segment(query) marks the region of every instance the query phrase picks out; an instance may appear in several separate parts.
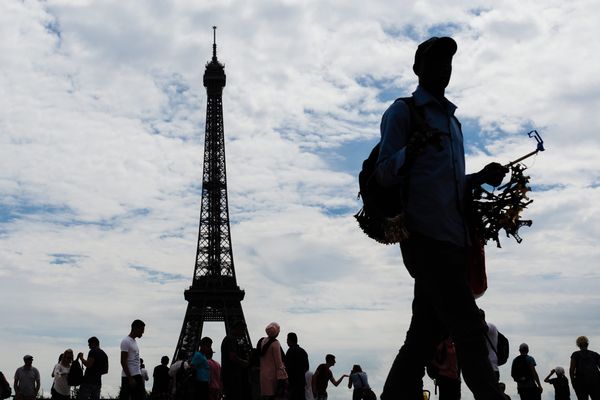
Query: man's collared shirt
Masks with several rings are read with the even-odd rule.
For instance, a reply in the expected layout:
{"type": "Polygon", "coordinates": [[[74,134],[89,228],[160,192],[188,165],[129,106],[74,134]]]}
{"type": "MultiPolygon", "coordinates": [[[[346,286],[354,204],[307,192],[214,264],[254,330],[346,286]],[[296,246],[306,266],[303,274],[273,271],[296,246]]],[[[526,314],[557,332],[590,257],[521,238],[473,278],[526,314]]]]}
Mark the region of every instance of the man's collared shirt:
{"type": "Polygon", "coordinates": [[[410,133],[411,123],[410,111],[405,102],[399,100],[393,103],[384,113],[381,123],[381,144],[377,170],[377,178],[380,184],[387,187],[402,183],[408,177],[408,197],[405,209],[407,229],[412,232],[416,232],[434,239],[453,243],[459,246],[468,245],[468,236],[464,219],[463,202],[466,182],[463,140],[460,124],[454,115],[457,106],[448,101],[443,105],[422,87],[418,86],[413,96],[416,107],[422,111],[428,125],[444,133],[441,137],[441,150],[429,144],[414,160],[407,170],[405,175],[401,171],[406,159],[406,146],[410,133]]]}

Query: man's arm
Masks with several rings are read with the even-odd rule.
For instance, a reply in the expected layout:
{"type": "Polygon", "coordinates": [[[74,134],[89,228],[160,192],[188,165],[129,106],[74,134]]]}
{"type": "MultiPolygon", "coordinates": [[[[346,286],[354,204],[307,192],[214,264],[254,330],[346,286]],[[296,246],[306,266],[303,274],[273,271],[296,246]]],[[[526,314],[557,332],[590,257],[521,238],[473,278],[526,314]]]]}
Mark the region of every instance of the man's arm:
{"type": "Polygon", "coordinates": [[[376,177],[380,185],[387,187],[400,183],[402,178],[400,172],[406,161],[406,146],[410,129],[410,112],[408,107],[404,101],[397,101],[389,107],[383,115],[380,127],[381,133],[381,137],[380,152],[377,165],[376,177]]]}
{"type": "Polygon", "coordinates": [[[555,372],[555,368],[554,370],[553,368],[544,380],[544,382],[545,382],[549,383],[550,379],[550,378],[553,374],[555,372]]]}
{"type": "Polygon", "coordinates": [[[538,387],[540,390],[541,393],[543,390],[540,380],[534,365],[530,365],[531,370],[538,387]]]}
{"type": "Polygon", "coordinates": [[[87,361],[83,356],[83,353],[79,353],[78,356],[78,358],[82,361],[83,365],[87,368],[89,368],[93,366],[95,361],[94,357],[89,356],[89,353],[87,361]]]}
{"type": "Polygon", "coordinates": [[[128,381],[131,386],[135,385],[135,381],[130,372],[127,361],[128,359],[128,352],[126,351],[121,351],[121,353],[120,362],[126,377],[128,381]]]}
{"type": "Polygon", "coordinates": [[[349,376],[345,374],[344,374],[336,381],[333,376],[332,374],[330,377],[330,381],[333,385],[337,387],[345,377],[349,376]]]}
{"type": "Polygon", "coordinates": [[[575,374],[576,364],[574,359],[572,357],[570,361],[569,374],[571,379],[571,383],[573,384],[575,379],[575,374]]]}
{"type": "Polygon", "coordinates": [[[34,389],[36,396],[39,390],[41,385],[40,382],[40,375],[38,370],[36,368],[35,373],[35,378],[34,389]]]}

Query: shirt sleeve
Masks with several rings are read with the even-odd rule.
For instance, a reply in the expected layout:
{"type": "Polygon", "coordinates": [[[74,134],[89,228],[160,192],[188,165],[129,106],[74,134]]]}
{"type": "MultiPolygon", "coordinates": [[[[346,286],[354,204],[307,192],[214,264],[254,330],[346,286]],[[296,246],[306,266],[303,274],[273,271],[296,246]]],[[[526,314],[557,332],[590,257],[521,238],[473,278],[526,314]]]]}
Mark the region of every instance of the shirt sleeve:
{"type": "Polygon", "coordinates": [[[399,100],[393,103],[386,111],[383,115],[380,127],[381,135],[380,153],[377,164],[376,176],[380,185],[387,187],[400,183],[401,179],[400,170],[405,163],[406,159],[406,146],[408,139],[410,128],[410,112],[408,107],[404,101],[399,100]]]}

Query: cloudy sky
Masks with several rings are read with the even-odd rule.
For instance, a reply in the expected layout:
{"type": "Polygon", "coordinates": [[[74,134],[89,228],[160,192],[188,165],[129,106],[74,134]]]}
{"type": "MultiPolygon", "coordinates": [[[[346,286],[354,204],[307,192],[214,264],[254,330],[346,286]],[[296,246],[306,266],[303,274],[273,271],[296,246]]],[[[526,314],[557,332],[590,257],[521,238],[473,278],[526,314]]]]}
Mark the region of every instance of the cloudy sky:
{"type": "MultiPolygon", "coordinates": [[[[474,172],[491,160],[507,162],[534,149],[535,143],[524,134],[535,127],[543,136],[548,151],[526,161],[534,189],[526,216],[535,222],[522,230],[523,244],[504,238],[501,250],[488,245],[489,291],[478,302],[511,342],[513,357],[520,342],[528,342],[542,378],[556,365],[567,366],[577,335],[588,335],[593,349],[600,349],[599,239],[600,227],[600,93],[599,2],[589,0],[524,2],[520,0],[402,1],[241,1],[3,0],[0,4],[0,289],[3,296],[0,335],[0,369],[11,377],[26,353],[34,355],[45,393],[51,386],[50,372],[59,353],[68,348],[85,352],[87,337],[97,335],[113,363],[102,388],[105,395],[116,396],[119,383],[118,346],[135,317],[147,322],[146,334],[140,341],[141,354],[150,369],[174,351],[186,306],[182,292],[191,284],[199,218],[206,96],[201,77],[211,56],[212,26],[217,25],[218,57],[226,67],[227,85],[223,94],[232,239],[238,284],[247,292],[243,305],[253,342],[263,335],[266,324],[278,320],[284,333],[296,331],[315,368],[327,352],[337,354],[336,377],[361,363],[378,395],[409,323],[412,283],[401,262],[399,248],[379,245],[364,236],[355,223],[358,168],[378,139],[380,116],[394,98],[409,95],[416,86],[411,68],[415,45],[432,35],[452,35],[459,44],[447,97],[457,104],[467,143],[467,169],[474,172]]],[[[205,330],[220,344],[225,328],[211,323],[205,330]]],[[[517,394],[507,366],[500,369],[511,397],[517,394]]],[[[345,384],[329,391],[332,400],[350,398],[345,384]]],[[[544,399],[553,399],[553,388],[545,385],[544,399]]]]}

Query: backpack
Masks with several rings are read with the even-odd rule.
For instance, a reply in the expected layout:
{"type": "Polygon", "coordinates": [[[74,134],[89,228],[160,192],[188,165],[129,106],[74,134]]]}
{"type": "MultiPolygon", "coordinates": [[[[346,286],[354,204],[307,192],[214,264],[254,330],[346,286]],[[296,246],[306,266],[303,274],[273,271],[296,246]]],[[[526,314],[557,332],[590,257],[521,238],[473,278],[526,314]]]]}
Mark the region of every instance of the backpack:
{"type": "Polygon", "coordinates": [[[498,337],[496,353],[498,361],[499,366],[506,364],[509,357],[509,352],[510,352],[508,339],[502,333],[498,332],[498,337]]]}
{"type": "Polygon", "coordinates": [[[518,383],[523,383],[533,378],[531,375],[531,371],[527,362],[527,355],[518,355],[513,361],[511,368],[511,377],[518,383]]]}
{"type": "Polygon", "coordinates": [[[509,341],[502,333],[498,331],[497,334],[497,348],[493,345],[488,335],[485,335],[488,342],[490,346],[496,355],[498,364],[498,366],[504,365],[507,361],[509,356],[509,341]]]}
{"type": "Polygon", "coordinates": [[[0,373],[0,399],[5,399],[10,398],[12,394],[12,390],[10,385],[1,371],[0,373]]]}
{"type": "Polygon", "coordinates": [[[81,365],[78,360],[72,361],[72,363],[67,376],[67,382],[69,386],[80,386],[83,381],[84,374],[83,369],[81,365]]]}
{"type": "Polygon", "coordinates": [[[577,358],[576,365],[575,375],[577,382],[584,382],[590,384],[596,383],[600,381],[600,372],[596,360],[594,356],[598,357],[596,353],[592,351],[587,350],[583,350],[579,352],[579,357],[577,358]]]}
{"type": "MultiPolygon", "coordinates": [[[[358,177],[359,185],[358,197],[362,200],[363,206],[354,216],[362,230],[371,238],[382,244],[391,244],[398,243],[408,237],[408,232],[404,225],[404,204],[407,198],[408,180],[404,179],[404,183],[390,187],[384,187],[379,184],[375,176],[381,143],[379,142],[371,151],[367,159],[363,161],[361,170],[358,177]]],[[[416,108],[413,97],[397,98],[396,102],[401,101],[405,102],[409,109],[410,115],[410,130],[407,142],[414,146],[416,154],[436,140],[439,142],[439,133],[429,127],[426,123],[421,111],[416,108]]],[[[406,166],[409,167],[411,163],[407,161],[406,166]]]]}

